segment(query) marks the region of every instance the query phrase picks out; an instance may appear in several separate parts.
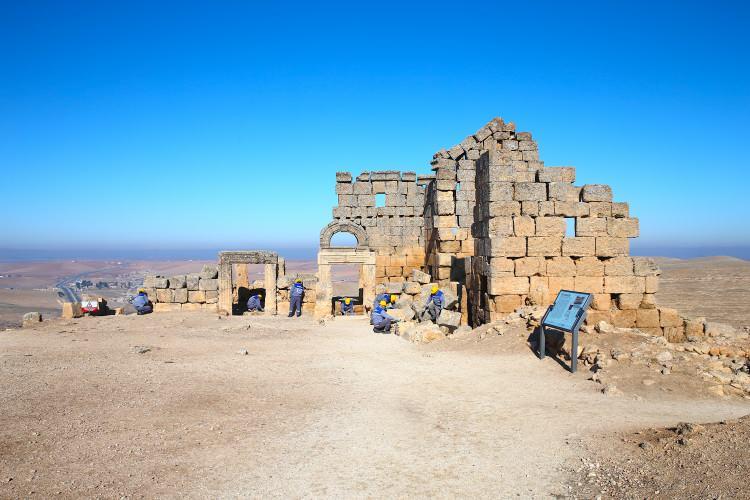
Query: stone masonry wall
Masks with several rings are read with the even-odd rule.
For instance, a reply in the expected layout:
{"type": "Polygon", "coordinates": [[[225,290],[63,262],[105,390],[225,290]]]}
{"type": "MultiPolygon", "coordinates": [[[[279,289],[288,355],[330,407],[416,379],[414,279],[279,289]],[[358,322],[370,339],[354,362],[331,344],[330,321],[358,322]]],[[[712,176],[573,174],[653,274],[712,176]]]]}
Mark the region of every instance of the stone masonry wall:
{"type": "Polygon", "coordinates": [[[218,270],[216,266],[205,265],[200,273],[194,273],[170,277],[154,276],[146,276],[143,283],[143,287],[154,306],[154,312],[173,311],[207,310],[213,312],[217,311],[218,295],[218,270]]]}

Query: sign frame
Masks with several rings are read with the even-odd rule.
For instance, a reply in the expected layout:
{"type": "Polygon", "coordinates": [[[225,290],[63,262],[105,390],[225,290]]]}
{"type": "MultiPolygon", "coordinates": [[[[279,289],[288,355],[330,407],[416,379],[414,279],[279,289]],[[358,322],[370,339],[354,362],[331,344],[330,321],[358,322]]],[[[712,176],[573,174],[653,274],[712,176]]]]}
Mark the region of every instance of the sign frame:
{"type": "Polygon", "coordinates": [[[577,368],[578,334],[581,326],[586,317],[593,298],[591,293],[568,290],[560,290],[557,295],[553,304],[549,306],[539,326],[539,356],[540,360],[545,359],[545,327],[572,334],[571,363],[571,373],[575,373],[577,368]],[[578,309],[574,318],[564,318],[571,322],[569,328],[557,318],[554,322],[550,317],[550,313],[557,312],[559,307],[573,308],[578,309]],[[570,294],[574,295],[574,304],[567,303],[563,306],[562,301],[558,303],[562,296],[565,297],[570,294]]]}

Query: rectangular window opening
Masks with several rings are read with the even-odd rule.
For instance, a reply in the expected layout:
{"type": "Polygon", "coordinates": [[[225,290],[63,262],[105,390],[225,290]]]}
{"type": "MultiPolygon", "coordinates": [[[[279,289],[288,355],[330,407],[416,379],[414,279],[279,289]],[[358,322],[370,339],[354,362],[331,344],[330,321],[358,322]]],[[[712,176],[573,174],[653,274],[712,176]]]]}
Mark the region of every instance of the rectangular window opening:
{"type": "Polygon", "coordinates": [[[386,205],[386,194],[384,193],[377,193],[375,196],[375,201],[376,207],[385,207],[386,205]]]}
{"type": "Polygon", "coordinates": [[[566,225],[566,229],[565,236],[568,237],[575,237],[576,235],[576,219],[572,217],[566,217],[565,219],[566,225]]]}

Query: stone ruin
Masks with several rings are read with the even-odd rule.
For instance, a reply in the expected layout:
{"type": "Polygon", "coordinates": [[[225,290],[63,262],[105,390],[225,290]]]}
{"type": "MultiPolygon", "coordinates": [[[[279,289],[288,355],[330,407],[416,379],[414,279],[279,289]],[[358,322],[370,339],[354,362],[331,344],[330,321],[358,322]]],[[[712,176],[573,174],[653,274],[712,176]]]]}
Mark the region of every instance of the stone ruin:
{"type": "MultiPolygon", "coordinates": [[[[303,310],[320,318],[332,314],[333,302],[331,267],[340,264],[360,264],[360,297],[355,298],[368,310],[377,292],[386,292],[418,300],[431,283],[437,283],[455,297],[455,308],[460,314],[460,324],[476,327],[496,320],[524,305],[549,305],[562,288],[592,293],[594,298],[587,322],[607,321],[617,327],[634,327],[678,342],[691,327],[674,310],[657,308],[654,297],[658,289],[660,271],[651,259],[629,256],[629,240],[639,235],[638,219],[630,215],[628,203],[614,200],[611,187],[599,184],[575,185],[575,167],[546,166],[540,159],[537,144],[529,132],[516,132],[514,124],[496,118],[455,146],[437,152],[431,161],[432,173],[428,175],[390,170],[359,173],[337,172],[335,190],[339,202],[332,210],[333,221],[321,230],[317,274],[303,277],[307,291],[303,310]],[[330,239],[341,232],[353,234],[357,241],[356,247],[334,247],[330,239]],[[385,200],[379,207],[378,194],[385,200]]],[[[265,299],[277,307],[265,307],[268,314],[288,309],[288,287],[295,276],[286,276],[283,259],[272,252],[221,252],[219,260],[233,254],[231,264],[240,264],[234,280],[228,266],[218,280],[214,269],[197,276],[177,277],[173,287],[171,279],[151,278],[146,282],[158,310],[206,308],[231,313],[239,299],[238,290],[251,287],[241,269],[245,263],[265,263],[266,279],[254,285],[268,292],[265,299]]]]}

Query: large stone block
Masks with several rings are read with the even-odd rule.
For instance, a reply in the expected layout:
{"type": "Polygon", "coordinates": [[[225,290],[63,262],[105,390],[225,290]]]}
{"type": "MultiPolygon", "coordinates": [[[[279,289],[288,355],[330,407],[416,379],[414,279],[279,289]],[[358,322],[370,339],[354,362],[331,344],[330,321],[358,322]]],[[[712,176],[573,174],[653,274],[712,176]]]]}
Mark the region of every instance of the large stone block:
{"type": "Polygon", "coordinates": [[[607,236],[607,221],[605,218],[587,217],[580,217],[576,219],[575,230],[576,236],[607,236]]]}
{"type": "Polygon", "coordinates": [[[546,261],[544,257],[523,257],[511,261],[514,265],[514,272],[516,276],[541,276],[546,274],[546,261]]]}
{"type": "Polygon", "coordinates": [[[583,186],[581,195],[584,202],[598,202],[600,201],[607,202],[612,202],[612,191],[610,186],[599,184],[588,184],[583,186]]]}
{"type": "Polygon", "coordinates": [[[527,216],[516,216],[512,218],[512,230],[514,235],[518,237],[535,236],[536,234],[536,227],[535,222],[533,217],[527,216]]]}
{"type": "Polygon", "coordinates": [[[69,319],[82,317],[83,313],[79,302],[64,302],[62,305],[61,317],[65,319],[69,319]]]}
{"type": "Polygon", "coordinates": [[[615,257],[611,258],[603,259],[604,267],[604,274],[608,276],[634,276],[633,258],[629,257],[615,257]]]}
{"type": "Polygon", "coordinates": [[[609,236],[620,238],[633,238],[639,236],[639,222],[637,218],[609,218],[607,221],[607,229],[609,236]]]}
{"type": "Polygon", "coordinates": [[[529,292],[529,277],[524,277],[509,276],[507,277],[491,277],[487,279],[488,287],[488,293],[491,295],[499,295],[510,294],[527,295],[529,292]]]}
{"type": "Polygon", "coordinates": [[[654,260],[650,258],[646,257],[633,257],[634,274],[638,276],[659,276],[661,272],[658,266],[654,260]]]}
{"type": "Polygon", "coordinates": [[[595,237],[564,237],[562,245],[562,255],[565,256],[582,257],[595,255],[595,237]]]}
{"type": "Polygon", "coordinates": [[[526,244],[526,238],[516,237],[500,237],[489,240],[489,255],[493,256],[518,257],[525,256],[527,251],[526,244]]]}
{"type": "Polygon", "coordinates": [[[636,328],[656,328],[660,326],[659,315],[658,309],[636,309],[636,328]]]}
{"type": "Polygon", "coordinates": [[[543,201],[547,200],[547,184],[543,183],[527,182],[520,182],[515,184],[515,188],[514,199],[518,201],[543,201]]]}
{"type": "Polygon", "coordinates": [[[574,261],[569,257],[554,257],[550,259],[546,259],[546,272],[548,276],[575,276],[576,270],[574,261]]]}
{"type": "Polygon", "coordinates": [[[629,240],[626,238],[600,237],[596,237],[596,255],[604,257],[625,256],[629,255],[629,240]]]}
{"type": "Polygon", "coordinates": [[[566,232],[566,222],[564,217],[536,217],[536,236],[564,236],[566,232]]]}
{"type": "Polygon", "coordinates": [[[513,201],[514,197],[514,192],[513,183],[509,182],[489,182],[486,186],[487,195],[485,199],[492,202],[497,201],[513,201]]]}
{"type": "Polygon", "coordinates": [[[173,302],[178,303],[184,303],[188,301],[188,289],[186,288],[178,288],[180,289],[175,289],[173,292],[173,302]]]}
{"type": "Polygon", "coordinates": [[[635,294],[624,293],[617,295],[616,302],[618,308],[622,310],[632,310],[639,309],[643,298],[643,294],[635,294]]]}
{"type": "Polygon", "coordinates": [[[176,289],[186,288],[186,275],[179,275],[175,276],[169,278],[169,288],[176,289]]]}
{"type": "Polygon", "coordinates": [[[664,327],[677,327],[683,325],[683,319],[679,314],[677,310],[670,308],[659,308],[659,326],[664,327]]]}
{"type": "Polygon", "coordinates": [[[503,257],[492,257],[488,259],[486,271],[483,273],[492,276],[513,276],[514,272],[514,259],[503,257]]]}
{"type": "Polygon", "coordinates": [[[636,310],[615,310],[611,312],[612,316],[612,323],[615,327],[622,328],[634,328],[636,325],[637,316],[636,314],[636,310]]]}
{"type": "Polygon", "coordinates": [[[587,257],[589,256],[575,259],[576,269],[576,276],[593,276],[600,277],[604,276],[604,271],[605,267],[603,261],[595,257],[587,257]]]}
{"type": "Polygon", "coordinates": [[[554,214],[559,216],[570,217],[585,217],[589,216],[589,204],[576,201],[554,201],[554,214]]]}
{"type": "Polygon", "coordinates": [[[491,217],[506,216],[521,215],[521,204],[515,200],[510,202],[490,202],[488,205],[488,215],[491,217]]]}
{"type": "Polygon", "coordinates": [[[218,267],[215,265],[210,265],[208,264],[203,266],[200,276],[201,279],[213,279],[218,277],[218,267]]]}
{"type": "Polygon", "coordinates": [[[202,278],[199,283],[199,290],[206,291],[213,291],[218,290],[218,279],[208,279],[202,278]]]}
{"type": "Polygon", "coordinates": [[[445,309],[443,309],[440,314],[437,321],[437,325],[446,327],[451,330],[460,327],[461,319],[461,313],[456,311],[452,311],[445,309]]]}
{"type": "Polygon", "coordinates": [[[431,278],[430,275],[419,270],[413,269],[411,279],[416,282],[420,284],[426,284],[431,282],[431,278]]]}
{"type": "Polygon", "coordinates": [[[362,194],[373,194],[372,184],[369,182],[358,182],[353,183],[353,194],[359,195],[362,194]]]}
{"type": "Polygon", "coordinates": [[[153,313],[168,312],[179,312],[182,308],[182,304],[176,303],[160,303],[162,302],[153,304],[153,313]]]}
{"type": "Polygon", "coordinates": [[[629,207],[628,203],[622,202],[612,202],[611,210],[613,217],[629,217],[629,207]]]}
{"type": "Polygon", "coordinates": [[[174,290],[170,289],[158,289],[156,294],[156,298],[158,302],[169,303],[173,302],[174,294],[174,290]]]}
{"type": "Polygon", "coordinates": [[[352,181],[352,174],[349,172],[345,172],[341,171],[343,172],[337,172],[336,175],[336,182],[339,183],[351,183],[352,181]]]}
{"type": "Polygon", "coordinates": [[[585,276],[575,276],[574,285],[576,291],[595,294],[603,294],[604,289],[603,286],[603,277],[585,276]]]}
{"type": "Polygon", "coordinates": [[[206,300],[206,292],[198,290],[194,291],[189,289],[188,294],[188,302],[195,303],[204,303],[206,300]]]}
{"type": "Polygon", "coordinates": [[[188,290],[198,290],[199,286],[200,275],[197,273],[194,273],[186,275],[186,286],[188,290]]]}
{"type": "Polygon", "coordinates": [[[336,186],[336,194],[339,195],[349,195],[353,194],[353,187],[351,183],[337,183],[336,186]]]}
{"type": "Polygon", "coordinates": [[[559,182],[553,182],[548,184],[549,200],[571,202],[578,202],[580,199],[580,188],[569,183],[559,182]]]}
{"type": "Polygon", "coordinates": [[[144,288],[164,289],[169,287],[169,279],[158,276],[146,276],[143,283],[144,288]]]}
{"type": "Polygon", "coordinates": [[[645,278],[632,276],[606,276],[604,282],[605,284],[604,293],[614,293],[619,294],[624,293],[641,294],[645,293],[645,278]]]}
{"type": "Polygon", "coordinates": [[[527,256],[556,256],[561,255],[562,243],[562,237],[556,237],[552,236],[544,237],[536,236],[534,237],[528,237],[527,252],[527,256]]]}

